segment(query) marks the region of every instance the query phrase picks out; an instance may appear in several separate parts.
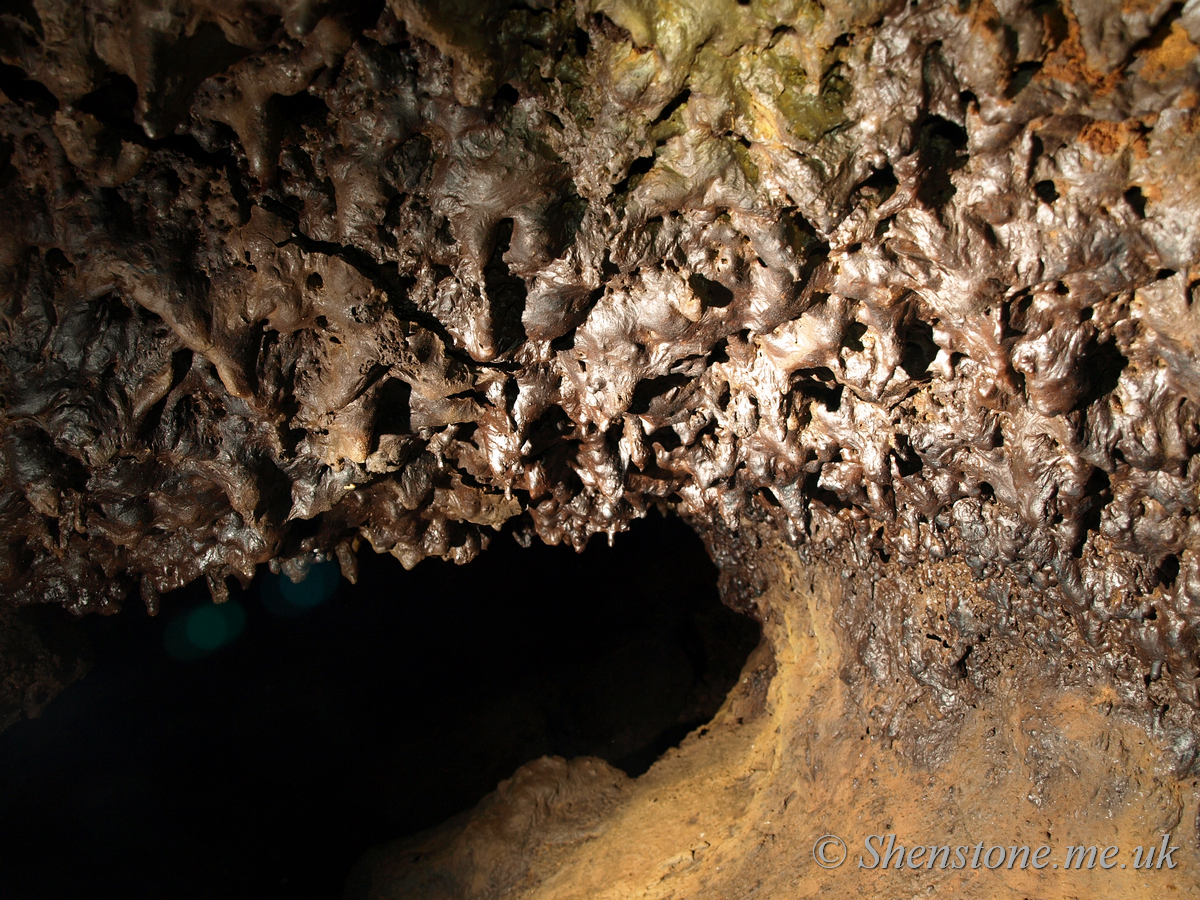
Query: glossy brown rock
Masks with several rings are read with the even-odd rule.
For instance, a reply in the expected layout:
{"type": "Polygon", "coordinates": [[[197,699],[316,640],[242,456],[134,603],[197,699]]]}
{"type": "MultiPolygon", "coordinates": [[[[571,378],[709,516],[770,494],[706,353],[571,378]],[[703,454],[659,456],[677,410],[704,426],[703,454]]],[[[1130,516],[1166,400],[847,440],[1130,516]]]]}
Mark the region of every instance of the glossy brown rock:
{"type": "Polygon", "coordinates": [[[1171,778],[1193,775],[1200,699],[1200,545],[1198,539],[1200,179],[1197,175],[1200,17],[1194,4],[790,2],[580,0],[576,3],[66,3],[37,0],[1,14],[0,190],[12,224],[1,236],[1,582],[9,607],[58,602],[79,613],[115,610],[132,590],[153,610],[160,594],[203,576],[217,599],[265,562],[298,578],[315,562],[336,557],[348,578],[365,543],[412,566],[429,555],[469,562],[504,523],[517,521],[521,538],[582,546],[659,506],[691,521],[722,568],[727,602],[765,620],[788,613],[764,552],[795,553],[795,565],[871,583],[835,598],[841,693],[911,765],[946,762],[983,701],[995,703],[1002,672],[1045,656],[1036,689],[1048,697],[1100,697],[1171,747],[1171,778]]]}

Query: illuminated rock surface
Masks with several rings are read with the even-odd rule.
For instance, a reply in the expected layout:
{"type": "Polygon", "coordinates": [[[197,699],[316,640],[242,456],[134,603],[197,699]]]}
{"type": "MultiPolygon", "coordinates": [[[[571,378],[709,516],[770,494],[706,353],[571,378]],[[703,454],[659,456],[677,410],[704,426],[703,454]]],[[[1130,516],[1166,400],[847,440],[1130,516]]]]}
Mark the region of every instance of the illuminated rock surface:
{"type": "MultiPolygon", "coordinates": [[[[402,0],[345,9],[335,3],[29,3],[0,14],[2,259],[0,575],[8,610],[44,602],[110,613],[133,591],[153,610],[161,594],[204,576],[217,599],[265,562],[297,577],[329,557],[353,580],[356,553],[373,547],[413,566],[428,555],[469,562],[501,525],[516,521],[521,538],[581,546],[661,506],[698,529],[721,568],[725,602],[762,620],[767,642],[715,723],[633,783],[598,764],[541,762],[521,772],[465,830],[411,864],[399,848],[357,873],[387,896],[748,896],[782,896],[799,877],[849,894],[858,874],[816,872],[810,845],[824,831],[903,828],[934,843],[938,829],[1024,843],[1073,823],[1090,842],[1152,843],[1161,829],[1185,842],[1189,868],[1123,895],[1196,885],[1200,575],[1198,431],[1200,293],[1199,5],[1159,3],[709,2],[475,3],[402,0]],[[580,796],[567,813],[536,795],[580,796]]],[[[5,653],[0,722],[46,701],[78,669],[5,653]]],[[[981,896],[1026,896],[1034,883],[1010,876],[961,888],[981,896]]],[[[1038,882],[1039,896],[1085,889],[1064,879],[1038,882]]],[[[860,887],[881,896],[900,889],[880,875],[860,887]]]]}

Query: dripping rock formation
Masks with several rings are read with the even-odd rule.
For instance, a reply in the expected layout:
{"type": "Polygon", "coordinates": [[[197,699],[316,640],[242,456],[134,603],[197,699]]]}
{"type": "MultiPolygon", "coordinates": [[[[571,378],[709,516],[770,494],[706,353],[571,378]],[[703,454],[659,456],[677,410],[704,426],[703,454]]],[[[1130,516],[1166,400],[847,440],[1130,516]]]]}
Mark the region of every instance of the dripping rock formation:
{"type": "Polygon", "coordinates": [[[86,653],[37,618],[42,603],[104,615],[205,578],[216,602],[265,564],[294,578],[333,558],[352,582],[359,552],[470,562],[504,526],[521,540],[582,546],[658,508],[693,525],[720,567],[724,602],[762,622],[764,639],[718,716],[636,781],[594,759],[546,759],[521,769],[469,817],[365,856],[347,887],[352,897],[774,897],[814,895],[1008,897],[1200,895],[1200,765],[1200,311],[1200,1],[1150,0],[389,0],[367,4],[323,0],[23,0],[0,8],[0,586],[0,727],[37,711],[86,667],[86,653]],[[879,832],[931,843],[1147,845],[1169,832],[1180,847],[1173,870],[879,872],[855,867],[864,836],[879,832]],[[814,865],[812,841],[829,832],[846,837],[853,858],[839,870],[814,865]]]}

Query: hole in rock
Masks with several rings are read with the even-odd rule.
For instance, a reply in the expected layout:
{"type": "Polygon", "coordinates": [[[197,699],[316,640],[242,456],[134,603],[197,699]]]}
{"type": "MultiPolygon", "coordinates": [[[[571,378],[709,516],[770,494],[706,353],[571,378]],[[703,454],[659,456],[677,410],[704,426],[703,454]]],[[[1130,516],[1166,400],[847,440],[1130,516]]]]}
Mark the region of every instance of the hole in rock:
{"type": "Polygon", "coordinates": [[[321,898],[339,897],[350,868],[368,847],[427,828],[471,807],[522,764],[548,754],[600,756],[634,776],[715,714],[759,638],[759,626],[719,603],[715,569],[698,538],[680,520],[651,515],[608,544],[596,537],[582,555],[562,546],[521,548],[506,531],[466,567],[429,559],[407,573],[395,559],[362,550],[358,585],[339,579],[334,562],[314,567],[298,586],[265,571],[221,607],[210,603],[203,580],[163,598],[159,617],[150,619],[132,598],[121,615],[79,619],[95,650],[93,670],[48,706],[40,719],[21,722],[0,735],[0,895],[9,900],[74,896],[204,898],[230,896],[321,898]]]}
{"type": "Polygon", "coordinates": [[[525,335],[522,317],[527,297],[527,288],[524,280],[513,273],[505,256],[509,253],[514,233],[514,221],[509,217],[498,222],[494,236],[494,244],[490,260],[484,269],[484,280],[497,335],[497,343],[503,345],[505,350],[517,346],[525,340],[525,335]]]}
{"type": "Polygon", "coordinates": [[[1075,405],[1075,409],[1084,409],[1091,404],[1115,391],[1122,375],[1129,362],[1114,341],[1108,341],[1094,346],[1086,358],[1087,383],[1075,405]]]}
{"type": "Polygon", "coordinates": [[[631,162],[627,176],[614,186],[613,192],[618,195],[623,194],[637,187],[643,177],[651,171],[655,162],[655,156],[641,156],[631,162]]]}
{"type": "Polygon", "coordinates": [[[901,366],[909,377],[914,380],[919,380],[927,377],[927,370],[936,358],[939,349],[935,341],[932,325],[918,320],[910,324],[904,335],[904,346],[901,366]]]}
{"type": "Polygon", "coordinates": [[[656,119],[651,123],[651,127],[665,122],[687,102],[690,96],[690,89],[684,89],[663,108],[656,119]]]}
{"type": "Polygon", "coordinates": [[[574,48],[577,56],[582,57],[586,56],[590,47],[590,38],[586,31],[576,27],[573,36],[574,48]]]}
{"type": "Polygon", "coordinates": [[[511,107],[516,105],[519,101],[519,93],[513,85],[506,83],[500,87],[496,95],[496,104],[504,104],[511,107]]]}
{"type": "Polygon", "coordinates": [[[699,298],[705,307],[725,308],[734,300],[734,294],[729,288],[698,273],[694,273],[688,277],[689,285],[699,298]]]}
{"type": "Polygon", "coordinates": [[[858,190],[862,195],[881,203],[889,199],[895,192],[899,185],[899,181],[894,172],[893,166],[886,164],[882,168],[872,170],[872,174],[859,185],[858,190]]]}
{"type": "Polygon", "coordinates": [[[1042,68],[1042,61],[1031,61],[1018,64],[1012,71],[1005,95],[1008,99],[1013,99],[1027,87],[1042,68]]]}
{"type": "Polygon", "coordinates": [[[1043,180],[1036,183],[1033,188],[1035,193],[1041,201],[1049,205],[1054,203],[1060,196],[1055,184],[1052,180],[1043,180]]]}
{"type": "MultiPolygon", "coordinates": [[[[1180,565],[1178,556],[1173,554],[1166,555],[1158,567],[1156,572],[1159,583],[1164,587],[1169,589],[1174,586],[1180,571],[1180,565]]],[[[1157,618],[1149,615],[1145,618],[1157,618]]]]}
{"type": "Polygon", "coordinates": [[[129,77],[111,72],[93,91],[80,99],[77,104],[80,111],[89,114],[110,125],[135,126],[135,110],[138,97],[136,84],[129,77]]]}
{"type": "Polygon", "coordinates": [[[670,374],[640,381],[636,386],[630,407],[630,412],[639,415],[661,410],[661,407],[675,400],[682,390],[693,384],[694,378],[681,374],[670,374]]]}
{"type": "Polygon", "coordinates": [[[0,90],[9,98],[19,103],[30,103],[40,115],[51,115],[60,108],[58,101],[52,92],[39,82],[29,78],[23,70],[18,67],[0,63],[0,90]]]}
{"type": "Polygon", "coordinates": [[[1140,186],[1134,185],[1125,191],[1123,196],[1126,202],[1140,219],[1146,218],[1146,208],[1147,200],[1140,186]]]}
{"type": "Polygon", "coordinates": [[[968,161],[968,134],[964,128],[939,116],[928,116],[918,127],[916,136],[917,150],[924,174],[917,192],[918,199],[930,209],[937,210],[945,206],[957,191],[952,181],[952,173],[964,167],[968,161]]]}
{"type": "Polygon", "coordinates": [[[860,322],[854,321],[847,326],[843,340],[843,346],[848,350],[852,352],[863,352],[866,346],[862,343],[862,338],[868,331],[868,327],[860,322]]]}
{"type": "Polygon", "coordinates": [[[808,370],[798,370],[797,376],[808,376],[802,379],[797,379],[796,385],[801,388],[805,396],[810,397],[824,405],[828,412],[838,412],[844,387],[836,379],[832,371],[823,366],[808,370]]]}
{"type": "Polygon", "coordinates": [[[896,463],[897,470],[903,479],[919,473],[923,467],[921,459],[906,438],[898,436],[896,453],[892,454],[896,463]]]}

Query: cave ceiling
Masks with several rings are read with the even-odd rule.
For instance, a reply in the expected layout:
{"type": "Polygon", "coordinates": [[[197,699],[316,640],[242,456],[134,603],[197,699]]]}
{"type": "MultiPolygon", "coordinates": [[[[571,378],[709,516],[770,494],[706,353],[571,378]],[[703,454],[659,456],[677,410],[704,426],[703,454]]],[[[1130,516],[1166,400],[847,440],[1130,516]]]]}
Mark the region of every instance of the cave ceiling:
{"type": "Polygon", "coordinates": [[[203,578],[217,601],[264,563],[295,578],[330,558],[353,580],[357,552],[389,552],[409,568],[429,556],[468,562],[507,524],[520,539],[585,546],[657,508],[682,515],[706,537],[732,605],[752,611],[763,588],[745,549],[767,531],[811,558],[838,554],[863,571],[957,559],[999,600],[996,613],[1163,680],[1188,705],[1198,704],[1200,363],[1200,168],[1198,156],[1200,5],[1145,2],[637,2],[181,2],[28,0],[0,11],[0,584],[9,610],[40,602],[111,613],[130,597],[155,611],[161,594],[203,578]]]}

